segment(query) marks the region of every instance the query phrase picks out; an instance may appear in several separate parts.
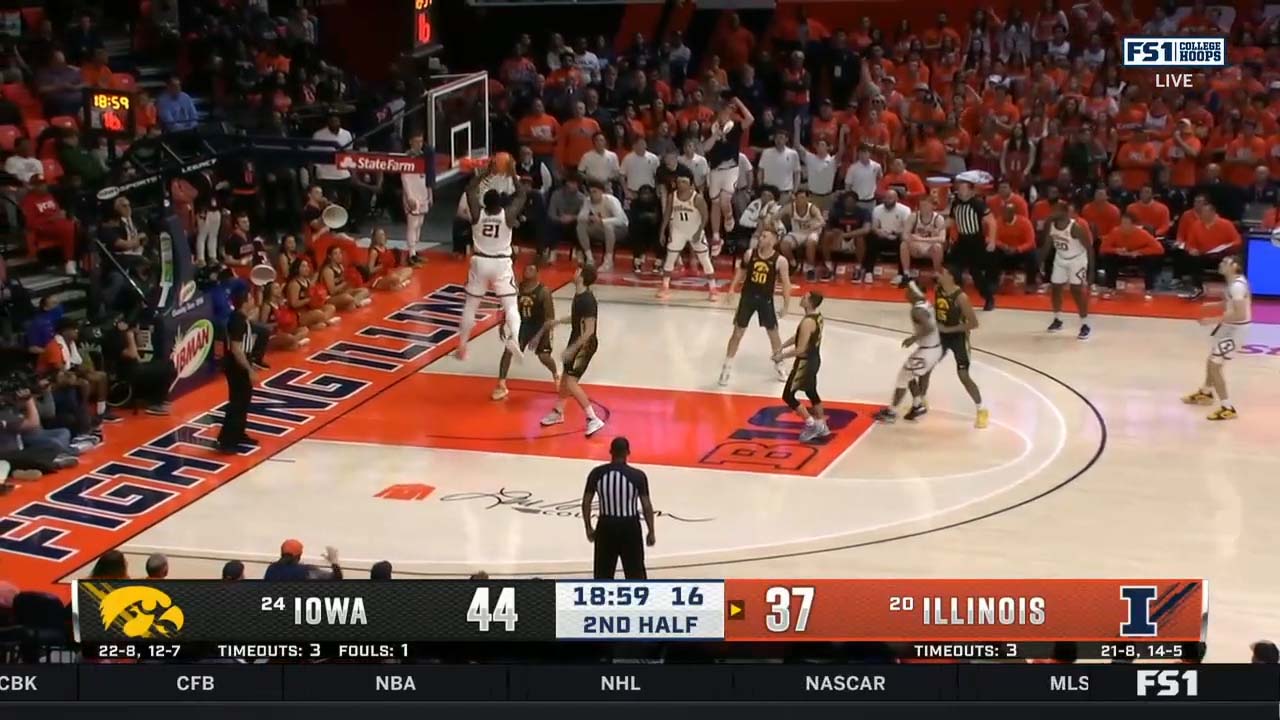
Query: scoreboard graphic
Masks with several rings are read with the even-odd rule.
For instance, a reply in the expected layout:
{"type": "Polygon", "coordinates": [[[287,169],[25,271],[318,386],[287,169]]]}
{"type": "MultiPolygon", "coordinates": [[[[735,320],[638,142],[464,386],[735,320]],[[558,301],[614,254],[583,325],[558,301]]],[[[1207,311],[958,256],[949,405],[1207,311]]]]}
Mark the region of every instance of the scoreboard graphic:
{"type": "Polygon", "coordinates": [[[1087,580],[836,580],[772,579],[614,581],[558,580],[271,582],[78,580],[72,598],[82,663],[0,666],[0,717],[47,720],[37,702],[125,703],[136,720],[172,718],[173,703],[272,703],[271,712],[317,717],[328,706],[348,714],[352,703],[375,703],[386,716],[506,717],[523,703],[552,703],[558,718],[599,717],[602,702],[617,703],[618,717],[639,717],[635,701],[666,703],[661,712],[712,718],[846,717],[1049,718],[1121,711],[1124,718],[1271,717],[1280,698],[1280,671],[1274,666],[1199,665],[1208,596],[1203,579],[1087,580]],[[1059,646],[1070,646],[1076,659],[1114,661],[1073,664],[1027,662],[1042,659],[1062,660],[1059,646]],[[38,712],[23,715],[23,702],[38,712]]]}
{"type": "Polygon", "coordinates": [[[77,581],[73,602],[78,640],[87,643],[201,643],[224,647],[257,644],[386,643],[396,644],[454,642],[651,641],[906,643],[921,644],[969,643],[994,657],[1020,657],[1021,644],[1049,644],[1062,641],[1107,645],[1138,640],[1154,646],[1200,641],[1208,602],[1202,579],[1057,580],[749,580],[609,581],[552,580],[239,583],[212,581],[77,581]]]}

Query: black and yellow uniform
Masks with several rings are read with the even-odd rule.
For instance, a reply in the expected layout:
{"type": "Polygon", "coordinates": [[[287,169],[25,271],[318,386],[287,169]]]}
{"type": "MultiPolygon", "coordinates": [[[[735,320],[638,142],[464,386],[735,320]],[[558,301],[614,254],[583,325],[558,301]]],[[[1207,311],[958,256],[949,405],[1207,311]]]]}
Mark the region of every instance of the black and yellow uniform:
{"type": "Polygon", "coordinates": [[[810,313],[805,316],[797,330],[797,343],[799,342],[800,328],[806,320],[812,320],[814,324],[809,340],[809,344],[805,351],[795,357],[794,364],[784,386],[782,398],[791,409],[796,409],[800,404],[795,394],[803,392],[813,405],[822,403],[817,391],[817,377],[820,366],[820,349],[823,333],[823,316],[819,313],[810,313]]]}
{"type": "MultiPolygon", "coordinates": [[[[518,340],[520,349],[525,352],[533,338],[549,319],[546,311],[549,292],[543,284],[537,283],[532,288],[520,287],[517,298],[517,305],[521,321],[518,340]]],[[[542,336],[534,352],[539,355],[552,353],[552,332],[549,328],[542,336]]]]}
{"type": "Polygon", "coordinates": [[[949,351],[954,355],[958,370],[966,370],[970,367],[969,338],[969,331],[949,332],[941,329],[948,326],[959,326],[965,321],[960,298],[964,291],[958,287],[950,293],[945,293],[939,289],[936,294],[935,303],[935,313],[944,355],[949,351]]]}
{"type": "Polygon", "coordinates": [[[746,274],[734,320],[735,327],[747,328],[753,315],[757,317],[761,326],[767,330],[775,329],[778,323],[774,302],[774,291],[778,276],[777,262],[780,254],[775,250],[769,258],[761,258],[757,250],[753,250],[743,262],[746,274]]]}
{"type": "MultiPolygon", "coordinates": [[[[585,330],[586,320],[599,318],[597,301],[591,290],[587,289],[573,297],[571,312],[571,323],[572,329],[569,341],[570,346],[574,345],[585,330]]],[[[581,378],[598,348],[598,320],[597,321],[597,332],[592,335],[565,364],[564,374],[576,378],[581,378]]]]}

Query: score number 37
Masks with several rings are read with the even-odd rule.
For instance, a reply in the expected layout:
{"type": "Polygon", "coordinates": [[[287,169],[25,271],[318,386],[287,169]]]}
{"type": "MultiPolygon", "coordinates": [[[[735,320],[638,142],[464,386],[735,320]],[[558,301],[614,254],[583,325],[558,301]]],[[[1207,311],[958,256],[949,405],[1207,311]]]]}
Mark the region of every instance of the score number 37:
{"type": "Polygon", "coordinates": [[[805,632],[814,601],[815,590],[812,586],[789,587],[776,586],[768,588],[765,595],[766,602],[770,607],[770,612],[766,617],[766,629],[773,633],[796,632],[805,632]],[[792,622],[792,604],[798,598],[799,606],[792,622]]]}
{"type": "Polygon", "coordinates": [[[500,623],[505,632],[514,632],[519,617],[516,611],[514,587],[506,587],[499,589],[496,604],[491,604],[490,587],[478,587],[475,591],[467,612],[467,621],[476,624],[478,632],[489,632],[491,623],[500,623]]]}

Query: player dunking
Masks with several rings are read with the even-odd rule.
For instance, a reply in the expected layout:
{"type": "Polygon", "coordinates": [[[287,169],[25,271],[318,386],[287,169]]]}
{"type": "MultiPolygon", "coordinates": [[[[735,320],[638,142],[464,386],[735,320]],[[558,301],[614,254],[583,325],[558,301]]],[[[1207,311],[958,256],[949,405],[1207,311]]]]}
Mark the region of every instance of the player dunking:
{"type": "MultiPolygon", "coordinates": [[[[732,364],[737,353],[743,336],[753,316],[757,317],[760,325],[767,332],[772,348],[772,355],[778,355],[783,346],[778,329],[779,315],[775,312],[774,294],[777,281],[781,280],[783,298],[781,316],[785,317],[789,308],[791,286],[787,261],[777,250],[778,237],[775,231],[767,229],[760,232],[756,247],[750,251],[737,268],[730,286],[730,297],[740,287],[741,293],[718,385],[725,386],[729,382],[732,364]]],[[[780,361],[774,366],[780,380],[788,377],[780,361]]]]}
{"type": "MultiPolygon", "coordinates": [[[[976,406],[975,428],[986,429],[989,423],[989,412],[983,405],[980,389],[970,376],[969,333],[979,327],[978,318],[971,303],[956,279],[957,272],[948,266],[942,268],[936,290],[934,308],[944,357],[949,352],[953,355],[956,364],[957,376],[976,406]]],[[[914,420],[927,412],[927,404],[916,405],[903,417],[907,420],[914,420]]],[[[927,394],[932,370],[919,379],[922,400],[927,394]]]]}
{"type": "Polygon", "coordinates": [[[676,179],[676,189],[667,205],[659,237],[668,237],[663,267],[662,286],[657,295],[659,299],[669,299],[671,275],[675,268],[676,261],[687,245],[692,247],[698,262],[708,281],[710,300],[716,300],[718,296],[705,230],[708,213],[706,200],[694,187],[689,173],[679,173],[676,179]]]}
{"type": "Polygon", "coordinates": [[[776,364],[789,357],[796,358],[783,390],[782,398],[790,408],[804,419],[805,427],[798,438],[803,443],[826,437],[830,434],[821,400],[817,390],[817,380],[820,367],[820,350],[823,333],[823,317],[818,311],[824,297],[816,291],[810,291],[801,299],[801,306],[805,313],[797,328],[795,337],[787,341],[773,357],[776,364]],[[795,396],[802,391],[810,400],[810,408],[806,409],[795,396]]]}
{"type": "MultiPolygon", "coordinates": [[[[519,339],[519,350],[524,353],[535,336],[539,337],[539,342],[534,349],[540,361],[551,373],[554,386],[559,384],[558,370],[552,354],[552,334],[551,327],[555,322],[555,310],[551,293],[539,280],[537,263],[531,263],[524,268],[517,301],[520,316],[519,339]]],[[[500,361],[498,384],[491,396],[493,400],[502,400],[509,395],[506,381],[513,355],[509,348],[505,348],[500,361]]],[[[507,332],[505,323],[500,331],[507,332]]]]}
{"type": "Polygon", "coordinates": [[[1238,414],[1228,395],[1223,365],[1239,347],[1246,329],[1251,322],[1251,290],[1247,279],[1243,276],[1239,259],[1233,256],[1227,256],[1219,263],[1219,270],[1226,282],[1223,303],[1206,303],[1206,308],[1222,308],[1221,317],[1207,317],[1201,320],[1202,324],[1214,324],[1210,337],[1210,353],[1206,365],[1205,381],[1199,390],[1183,398],[1186,404],[1212,405],[1215,391],[1220,407],[1206,418],[1215,421],[1235,419],[1238,414]]]}
{"type": "MultiPolygon", "coordinates": [[[[1052,244],[1055,253],[1050,280],[1054,318],[1047,331],[1058,332],[1064,327],[1060,315],[1062,309],[1064,287],[1069,284],[1081,321],[1081,326],[1077,336],[1079,340],[1087,340],[1092,332],[1088,323],[1088,304],[1094,264],[1093,244],[1086,230],[1070,216],[1069,202],[1065,199],[1059,199],[1053,207],[1047,234],[1047,242],[1052,244]]],[[[1041,251],[1047,255],[1047,247],[1041,251]]]]}
{"type": "Polygon", "coordinates": [[[580,381],[598,347],[598,305],[592,289],[597,276],[596,267],[589,265],[579,268],[574,278],[575,293],[572,303],[570,316],[545,325],[530,341],[536,347],[544,332],[548,332],[554,324],[571,323],[571,336],[562,357],[564,368],[559,387],[559,397],[553,410],[541,419],[541,425],[550,426],[564,422],[564,411],[568,397],[573,397],[583,410],[587,418],[585,433],[589,438],[606,425],[596,414],[589,398],[580,385],[580,381]]]}
{"type": "MultiPolygon", "coordinates": [[[[914,332],[902,342],[902,348],[916,347],[900,369],[891,403],[876,413],[874,419],[880,422],[892,423],[898,419],[896,409],[909,389],[912,396],[912,410],[924,406],[924,384],[920,381],[928,375],[940,360],[943,352],[937,323],[933,311],[920,287],[914,281],[907,284],[906,297],[912,305],[910,315],[914,332]]],[[[909,413],[907,417],[918,417],[921,413],[909,413]]]]}
{"type": "Polygon", "coordinates": [[[479,193],[480,184],[489,173],[487,169],[479,169],[468,184],[466,195],[470,217],[475,218],[472,231],[474,248],[471,253],[463,312],[459,334],[458,359],[465,360],[471,331],[475,323],[476,312],[485,293],[491,291],[499,298],[505,317],[505,341],[507,349],[516,357],[522,357],[518,343],[520,318],[517,306],[518,289],[515,281],[513,263],[512,229],[518,222],[526,201],[529,185],[527,179],[520,182],[515,196],[507,207],[503,208],[500,194],[493,188],[483,194],[483,207],[479,193]]]}

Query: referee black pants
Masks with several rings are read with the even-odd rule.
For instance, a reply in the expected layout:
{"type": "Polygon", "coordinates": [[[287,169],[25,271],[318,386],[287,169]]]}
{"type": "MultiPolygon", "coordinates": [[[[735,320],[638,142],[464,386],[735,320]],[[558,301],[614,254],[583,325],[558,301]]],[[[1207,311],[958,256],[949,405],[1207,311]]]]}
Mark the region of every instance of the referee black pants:
{"type": "Polygon", "coordinates": [[[619,558],[621,560],[625,578],[629,580],[646,580],[647,574],[644,563],[644,542],[640,517],[609,517],[601,516],[597,527],[594,544],[594,579],[614,579],[619,558]]]}
{"type": "Polygon", "coordinates": [[[231,449],[247,439],[246,429],[248,412],[252,398],[253,387],[249,372],[240,367],[228,356],[223,368],[228,387],[228,401],[224,408],[224,417],[217,440],[218,447],[225,449],[231,449]]]}
{"type": "Polygon", "coordinates": [[[971,276],[976,287],[985,301],[994,298],[995,283],[999,277],[998,271],[993,269],[993,254],[987,250],[985,238],[978,236],[960,236],[948,255],[947,262],[955,268],[957,273],[956,281],[963,285],[962,273],[967,270],[971,276]]]}

